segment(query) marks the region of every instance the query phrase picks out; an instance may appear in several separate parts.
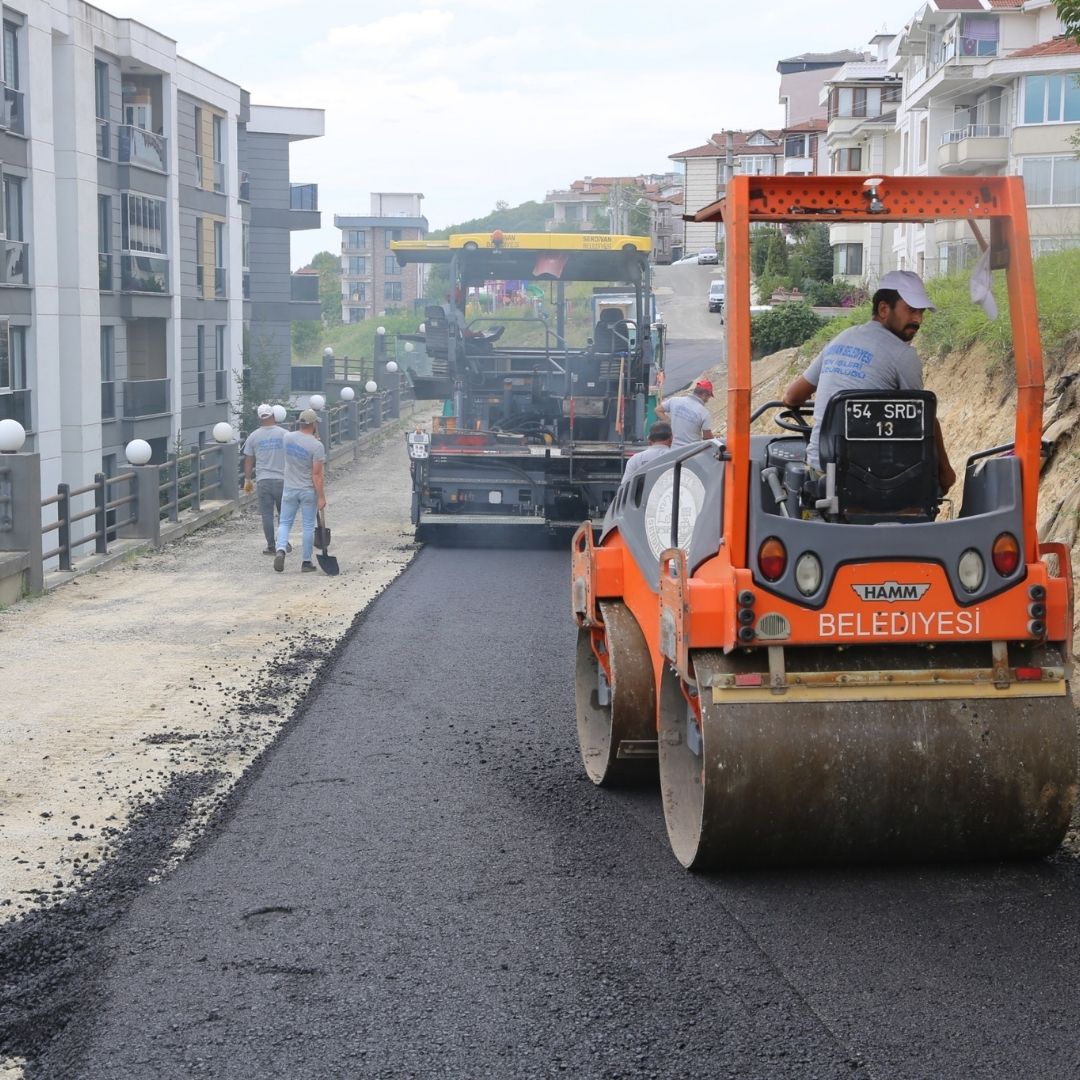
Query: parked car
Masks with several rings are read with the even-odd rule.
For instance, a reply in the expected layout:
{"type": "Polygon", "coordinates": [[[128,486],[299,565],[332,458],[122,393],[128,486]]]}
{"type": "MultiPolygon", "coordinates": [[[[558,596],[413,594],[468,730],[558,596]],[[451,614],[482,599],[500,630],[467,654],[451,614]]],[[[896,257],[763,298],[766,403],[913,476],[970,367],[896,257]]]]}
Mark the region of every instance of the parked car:
{"type": "Polygon", "coordinates": [[[710,264],[715,265],[719,263],[718,252],[714,249],[706,249],[699,252],[697,258],[698,264],[710,264]]]}
{"type": "Polygon", "coordinates": [[[726,287],[724,279],[713,279],[710,284],[708,296],[708,310],[711,312],[723,312],[724,304],[726,296],[726,287]]]}

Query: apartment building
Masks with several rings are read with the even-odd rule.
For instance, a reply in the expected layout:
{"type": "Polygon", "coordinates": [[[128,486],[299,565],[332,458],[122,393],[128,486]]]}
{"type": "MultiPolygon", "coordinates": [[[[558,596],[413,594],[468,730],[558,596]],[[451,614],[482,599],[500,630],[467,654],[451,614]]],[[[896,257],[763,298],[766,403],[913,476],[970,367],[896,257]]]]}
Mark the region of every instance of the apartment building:
{"type": "MultiPolygon", "coordinates": [[[[28,447],[41,455],[43,492],[63,482],[82,487],[98,472],[115,473],[124,465],[123,447],[134,437],[149,441],[156,461],[163,461],[179,439],[186,445],[206,441],[216,422],[234,419],[242,368],[245,327],[258,334],[259,296],[255,281],[246,295],[254,232],[261,227],[276,233],[287,248],[289,221],[260,219],[249,189],[277,185],[258,156],[246,164],[241,150],[255,111],[242,87],[177,55],[176,42],[137,22],[114,17],[79,0],[27,3],[3,6],[0,63],[4,104],[0,114],[0,186],[3,198],[0,282],[0,415],[18,419],[29,432],[28,447]]],[[[281,280],[288,296],[288,261],[281,280]]]]}
{"type": "Polygon", "coordinates": [[[393,241],[424,239],[428,230],[428,223],[421,210],[423,195],[418,193],[371,193],[369,215],[335,215],[334,225],[342,231],[341,257],[343,322],[356,323],[394,309],[411,309],[424,294],[424,267],[419,265],[403,267],[398,264],[391,247],[393,241]]]}
{"type": "MultiPolygon", "coordinates": [[[[1080,47],[1065,35],[1052,0],[928,0],[889,48],[890,70],[903,80],[903,94],[896,117],[899,151],[896,172],[920,175],[1017,174],[1025,178],[1033,253],[1080,244],[1080,165],[1072,139],[1080,129],[1080,47]]],[[[977,250],[977,243],[964,223],[909,225],[895,230],[891,265],[931,274],[966,266],[977,250]]]]}

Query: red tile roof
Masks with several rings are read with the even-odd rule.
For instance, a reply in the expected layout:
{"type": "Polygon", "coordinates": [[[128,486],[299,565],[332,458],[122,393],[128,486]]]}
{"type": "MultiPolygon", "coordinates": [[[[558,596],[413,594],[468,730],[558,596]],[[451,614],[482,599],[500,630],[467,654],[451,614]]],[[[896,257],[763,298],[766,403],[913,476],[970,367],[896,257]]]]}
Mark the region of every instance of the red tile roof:
{"type": "Polygon", "coordinates": [[[981,0],[934,0],[934,7],[940,11],[980,11],[984,10],[981,0]]]}
{"type": "Polygon", "coordinates": [[[990,7],[993,9],[1013,9],[1018,10],[1022,8],[1024,0],[989,0],[990,7]]]}
{"type": "Polygon", "coordinates": [[[1068,35],[1062,35],[1045,42],[1009,53],[1007,58],[1028,57],[1037,57],[1061,55],[1073,55],[1080,54],[1080,46],[1075,39],[1068,35]]]}

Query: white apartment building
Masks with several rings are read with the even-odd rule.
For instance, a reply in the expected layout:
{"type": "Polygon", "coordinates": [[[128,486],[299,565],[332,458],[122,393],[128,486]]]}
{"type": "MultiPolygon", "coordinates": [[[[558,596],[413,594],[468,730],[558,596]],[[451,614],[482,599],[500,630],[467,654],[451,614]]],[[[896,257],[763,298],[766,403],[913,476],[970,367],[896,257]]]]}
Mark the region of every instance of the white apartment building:
{"type": "MultiPolygon", "coordinates": [[[[43,493],[55,492],[57,483],[85,486],[97,472],[113,473],[123,466],[123,448],[131,438],[145,438],[162,462],[179,436],[186,445],[205,441],[216,422],[234,419],[244,338],[261,300],[251,253],[268,230],[288,238],[289,219],[252,208],[252,190],[260,190],[268,206],[281,183],[268,154],[245,160],[253,146],[264,146],[273,111],[247,133],[253,110],[243,88],[180,57],[174,41],[131,19],[118,19],[79,0],[25,0],[2,8],[0,166],[3,212],[0,247],[0,416],[17,418],[29,432],[28,447],[41,455],[43,493]]],[[[284,261],[285,308],[274,304],[262,314],[300,318],[319,310],[317,302],[289,304],[288,257],[284,261]]],[[[321,135],[322,111],[307,111],[307,133],[321,135]]],[[[283,194],[286,216],[290,205],[286,151],[283,194]]],[[[302,213],[303,224],[318,226],[318,213],[302,213]]]]}

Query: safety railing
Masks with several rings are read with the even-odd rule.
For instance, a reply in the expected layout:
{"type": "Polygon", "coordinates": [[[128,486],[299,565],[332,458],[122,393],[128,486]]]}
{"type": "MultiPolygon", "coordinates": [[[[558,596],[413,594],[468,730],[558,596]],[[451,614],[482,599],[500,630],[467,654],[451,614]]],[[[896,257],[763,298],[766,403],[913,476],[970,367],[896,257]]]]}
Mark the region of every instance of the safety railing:
{"type": "Polygon", "coordinates": [[[42,539],[56,533],[55,547],[42,551],[42,561],[57,558],[60,571],[73,570],[72,554],[76,549],[93,543],[95,555],[108,554],[108,541],[115,538],[116,530],[134,522],[137,499],[133,484],[135,472],[126,472],[110,478],[98,472],[91,484],[76,488],[64,483],[58,485],[57,494],[42,501],[42,509],[55,505],[56,520],[42,526],[42,539]],[[73,538],[73,526],[93,518],[94,530],[73,538]],[[75,510],[75,503],[87,496],[92,496],[92,506],[75,510]],[[127,494],[121,496],[118,492],[125,483],[129,489],[127,494]],[[122,510],[126,511],[121,520],[117,512],[122,510]]]}
{"type": "Polygon", "coordinates": [[[224,485],[224,450],[219,444],[204,448],[196,446],[183,455],[170,454],[167,461],[159,466],[159,487],[160,516],[173,522],[177,521],[181,512],[187,508],[195,512],[201,511],[202,500],[214,492],[222,492],[224,485]]]}

